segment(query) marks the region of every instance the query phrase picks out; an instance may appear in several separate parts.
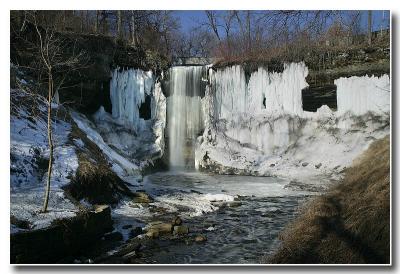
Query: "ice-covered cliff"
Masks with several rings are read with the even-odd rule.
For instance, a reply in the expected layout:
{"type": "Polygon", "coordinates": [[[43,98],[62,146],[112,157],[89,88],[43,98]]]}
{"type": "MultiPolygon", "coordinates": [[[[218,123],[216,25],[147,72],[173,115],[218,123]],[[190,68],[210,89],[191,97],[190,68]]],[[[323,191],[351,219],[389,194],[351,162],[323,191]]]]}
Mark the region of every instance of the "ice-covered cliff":
{"type": "Polygon", "coordinates": [[[361,77],[341,78],[336,80],[337,90],[338,110],[334,111],[325,105],[314,112],[302,111],[302,89],[308,86],[306,79],[308,70],[304,63],[293,63],[284,65],[283,73],[270,72],[261,67],[246,78],[243,68],[236,66],[210,72],[211,85],[207,89],[206,95],[202,100],[204,114],[205,128],[203,136],[199,137],[196,149],[196,167],[218,173],[264,175],[274,175],[288,177],[294,179],[334,177],[358,155],[375,139],[383,137],[390,132],[389,112],[390,100],[390,83],[388,74],[378,77],[361,77]]]}
{"type": "Polygon", "coordinates": [[[139,110],[140,106],[145,102],[145,95],[151,95],[154,87],[154,82],[153,75],[151,71],[146,72],[139,69],[132,69],[122,70],[118,68],[112,72],[112,76],[110,84],[110,95],[112,106],[112,116],[127,126],[131,127],[136,131],[140,130],[144,125],[144,119],[140,119],[139,110]]]}
{"type": "Polygon", "coordinates": [[[244,70],[241,66],[235,66],[226,68],[210,74],[212,86],[215,96],[214,105],[216,116],[220,119],[228,118],[235,113],[247,113],[256,114],[261,112],[297,114],[301,114],[302,110],[302,99],[301,90],[309,85],[304,79],[308,75],[308,70],[304,63],[291,63],[284,65],[284,69],[282,73],[273,72],[269,73],[266,69],[261,67],[256,71],[252,73],[247,82],[244,70]]]}
{"type": "Polygon", "coordinates": [[[128,175],[134,170],[138,170],[153,164],[154,161],[161,158],[164,153],[165,144],[164,137],[164,129],[166,125],[166,98],[162,92],[160,83],[156,81],[152,71],[143,71],[139,69],[120,69],[118,68],[113,71],[110,83],[110,95],[112,107],[112,114],[106,112],[102,106],[93,116],[94,124],[82,118],[87,125],[84,129],[90,128],[99,135],[104,142],[105,146],[109,146],[116,152],[111,155],[118,154],[120,159],[123,159],[125,169],[128,175]]]}
{"type": "Polygon", "coordinates": [[[337,96],[338,114],[340,115],[347,112],[351,112],[356,115],[362,115],[370,111],[381,114],[390,112],[390,80],[388,75],[384,75],[380,77],[372,76],[367,76],[357,77],[355,76],[347,78],[340,78],[334,81],[334,82],[337,87],[337,96]]]}

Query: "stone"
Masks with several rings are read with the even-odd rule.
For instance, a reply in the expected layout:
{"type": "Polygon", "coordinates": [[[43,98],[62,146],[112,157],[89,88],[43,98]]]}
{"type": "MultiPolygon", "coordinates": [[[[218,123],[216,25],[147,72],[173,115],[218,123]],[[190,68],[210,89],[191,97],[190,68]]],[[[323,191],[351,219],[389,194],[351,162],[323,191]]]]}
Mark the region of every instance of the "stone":
{"type": "Polygon", "coordinates": [[[303,162],[302,165],[304,167],[305,167],[310,163],[306,162],[303,162]]]}
{"type": "Polygon", "coordinates": [[[158,224],[151,227],[151,229],[155,229],[159,231],[159,232],[163,234],[164,233],[171,233],[173,229],[173,228],[172,224],[166,223],[160,223],[162,224],[158,224]]]}
{"type": "Polygon", "coordinates": [[[178,216],[176,216],[173,221],[172,223],[174,226],[178,226],[182,224],[182,221],[180,217],[178,216]]]}
{"type": "Polygon", "coordinates": [[[158,238],[159,236],[159,232],[156,230],[150,230],[146,232],[146,236],[150,238],[158,238]]]}
{"type": "Polygon", "coordinates": [[[195,238],[195,242],[199,243],[207,241],[207,238],[203,235],[197,235],[195,238]]]}
{"type": "Polygon", "coordinates": [[[320,163],[314,166],[316,167],[314,168],[319,169],[322,165],[322,163],[320,163]]]}
{"type": "Polygon", "coordinates": [[[119,241],[123,240],[123,237],[121,233],[119,232],[111,232],[113,233],[108,233],[104,235],[104,240],[109,241],[119,241]]]}
{"type": "Polygon", "coordinates": [[[174,226],[173,234],[176,235],[185,235],[189,233],[189,228],[187,226],[181,225],[179,226],[174,226]]]}
{"type": "Polygon", "coordinates": [[[129,234],[129,238],[133,238],[137,236],[142,234],[143,233],[143,229],[140,227],[136,227],[130,231],[129,234]]]}
{"type": "Polygon", "coordinates": [[[132,225],[128,225],[130,224],[122,226],[122,229],[127,229],[132,228],[132,225]]]}
{"type": "Polygon", "coordinates": [[[146,235],[147,236],[151,238],[156,238],[163,235],[167,235],[172,233],[173,229],[173,225],[168,223],[159,223],[151,225],[147,230],[146,235]]]}
{"type": "Polygon", "coordinates": [[[100,213],[106,211],[110,211],[111,213],[111,210],[109,206],[107,205],[95,205],[94,208],[94,212],[96,213],[100,213]]]}
{"type": "Polygon", "coordinates": [[[131,258],[136,256],[136,251],[132,251],[122,256],[123,259],[126,259],[131,258]]]}
{"type": "Polygon", "coordinates": [[[136,203],[149,203],[153,202],[153,198],[151,196],[144,192],[136,192],[135,194],[134,192],[134,196],[132,200],[132,201],[136,203]]]}
{"type": "Polygon", "coordinates": [[[230,202],[229,201],[228,206],[232,208],[238,207],[242,205],[242,203],[238,201],[232,201],[234,202],[230,202]]]}
{"type": "Polygon", "coordinates": [[[276,165],[274,164],[270,164],[270,167],[274,167],[276,165]]]}

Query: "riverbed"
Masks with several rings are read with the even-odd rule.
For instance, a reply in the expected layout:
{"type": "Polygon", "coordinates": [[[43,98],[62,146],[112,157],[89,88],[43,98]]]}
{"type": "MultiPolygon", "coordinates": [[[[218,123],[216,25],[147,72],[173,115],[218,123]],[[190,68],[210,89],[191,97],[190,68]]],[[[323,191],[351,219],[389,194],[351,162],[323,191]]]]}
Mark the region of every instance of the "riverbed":
{"type": "Polygon", "coordinates": [[[163,237],[149,241],[145,241],[141,249],[141,258],[138,263],[175,264],[254,264],[261,263],[263,259],[277,249],[279,243],[278,236],[287,223],[297,215],[299,206],[316,192],[292,190],[289,186],[289,181],[273,177],[232,176],[224,175],[211,175],[194,171],[170,171],[156,173],[146,176],[140,184],[132,187],[136,191],[143,191],[151,195],[154,199],[153,203],[142,205],[123,203],[114,210],[113,217],[116,229],[124,235],[124,240],[129,239],[128,230],[123,228],[130,224],[145,228],[150,223],[159,221],[164,222],[169,222],[178,215],[189,228],[189,233],[187,237],[163,237]],[[199,243],[192,240],[197,235],[205,236],[207,240],[199,243]]]}

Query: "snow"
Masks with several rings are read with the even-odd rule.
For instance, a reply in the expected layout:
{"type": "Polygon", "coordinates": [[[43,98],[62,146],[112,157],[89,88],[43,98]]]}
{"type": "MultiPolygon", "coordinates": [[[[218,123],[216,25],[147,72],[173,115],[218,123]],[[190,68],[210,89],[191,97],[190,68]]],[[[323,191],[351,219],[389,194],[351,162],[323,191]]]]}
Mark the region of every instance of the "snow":
{"type": "Polygon", "coordinates": [[[326,182],[333,178],[340,178],[342,170],[351,164],[353,159],[363,152],[373,140],[381,138],[390,133],[390,88],[388,76],[376,77],[361,77],[341,78],[335,81],[338,86],[338,112],[333,111],[325,104],[315,112],[302,111],[301,90],[308,85],[305,80],[308,71],[303,62],[295,64],[286,64],[282,73],[269,72],[261,68],[251,74],[247,86],[243,70],[239,65],[209,73],[214,87],[208,87],[202,102],[205,129],[203,134],[197,141],[195,155],[195,164],[197,169],[215,167],[223,173],[233,169],[240,173],[244,170],[251,174],[279,176],[293,180],[308,181],[319,183],[326,182]],[[265,106],[260,104],[265,97],[265,106]]]}
{"type": "Polygon", "coordinates": [[[166,124],[166,98],[162,92],[160,83],[154,81],[152,72],[135,69],[121,70],[118,68],[113,71],[112,78],[110,82],[110,96],[112,104],[112,114],[105,111],[104,107],[101,106],[98,111],[88,118],[78,113],[74,113],[73,117],[80,128],[88,135],[89,139],[96,143],[105,154],[113,166],[113,170],[122,177],[139,176],[141,169],[153,164],[155,160],[161,157],[164,153],[165,146],[164,131],[166,124]],[[139,116],[139,108],[145,101],[146,95],[150,100],[150,107],[151,115],[150,119],[145,120],[139,116]],[[88,120],[92,117],[92,121],[88,120]]]}
{"type": "MultiPolygon", "coordinates": [[[[49,159],[49,152],[47,138],[46,109],[44,101],[38,98],[38,113],[33,113],[31,107],[22,103],[25,99],[26,94],[19,90],[11,90],[12,101],[17,100],[21,103],[19,103],[15,113],[12,113],[10,121],[11,135],[10,149],[11,155],[11,178],[10,182],[11,190],[10,196],[11,200],[10,209],[10,214],[18,219],[29,221],[34,229],[46,227],[55,219],[75,216],[77,210],[71,202],[64,197],[64,191],[60,188],[70,182],[70,176],[75,174],[78,167],[78,160],[75,151],[75,147],[67,143],[69,134],[72,126],[68,123],[59,119],[53,120],[54,157],[51,184],[51,189],[48,208],[49,212],[44,214],[40,213],[44,201],[45,185],[47,177],[47,166],[45,159],[49,159]]],[[[12,226],[12,233],[20,231],[17,227],[12,226]]]]}
{"type": "Polygon", "coordinates": [[[389,113],[390,111],[390,81],[389,76],[386,74],[381,77],[369,76],[342,78],[336,79],[334,82],[337,87],[337,98],[338,114],[343,114],[347,112],[351,112],[356,115],[362,115],[370,111],[374,112],[378,114],[389,113]]]}
{"type": "Polygon", "coordinates": [[[71,112],[71,116],[77,125],[87,136],[87,138],[96,144],[108,158],[112,166],[113,171],[117,173],[120,177],[124,177],[128,175],[134,175],[139,173],[139,167],[135,164],[131,162],[119,154],[113,149],[105,142],[100,134],[94,129],[97,127],[82,114],[75,112],[71,112]]]}
{"type": "Polygon", "coordinates": [[[121,70],[120,68],[116,68],[112,73],[112,78],[110,82],[110,94],[112,106],[112,112],[113,118],[117,119],[127,126],[133,128],[137,133],[144,125],[144,120],[139,115],[139,109],[141,104],[145,102],[145,96],[150,95],[154,87],[154,81],[152,71],[148,71],[146,72],[139,69],[133,69],[121,70]]]}

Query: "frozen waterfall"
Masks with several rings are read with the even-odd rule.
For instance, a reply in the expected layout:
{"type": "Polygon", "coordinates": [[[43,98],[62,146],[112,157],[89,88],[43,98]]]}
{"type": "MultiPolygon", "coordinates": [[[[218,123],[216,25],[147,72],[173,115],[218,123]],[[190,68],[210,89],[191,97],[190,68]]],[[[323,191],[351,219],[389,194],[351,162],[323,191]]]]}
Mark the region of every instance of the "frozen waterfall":
{"type": "Polygon", "coordinates": [[[151,95],[154,85],[153,75],[151,71],[146,72],[139,69],[135,69],[121,70],[118,68],[113,71],[110,86],[110,94],[112,106],[112,116],[126,126],[131,128],[138,132],[142,127],[144,123],[144,120],[140,118],[139,111],[141,104],[145,102],[146,95],[151,95]]]}
{"type": "Polygon", "coordinates": [[[284,113],[289,114],[301,115],[303,111],[302,108],[302,89],[308,86],[305,79],[308,73],[308,69],[303,62],[299,63],[295,63],[285,64],[283,72],[279,73],[275,72],[269,72],[265,69],[261,67],[250,75],[247,83],[244,69],[240,66],[234,66],[225,68],[214,73],[210,73],[215,95],[214,106],[217,119],[226,119],[232,116],[232,114],[239,113],[257,114],[264,111],[272,113],[280,114],[284,113]]]}
{"type": "Polygon", "coordinates": [[[370,111],[378,114],[389,113],[390,109],[390,80],[389,75],[385,74],[380,77],[372,76],[371,77],[367,75],[359,77],[353,76],[354,77],[336,79],[334,82],[337,87],[337,99],[338,113],[343,114],[347,112],[351,112],[356,115],[362,115],[370,111]]]}
{"type": "Polygon", "coordinates": [[[190,155],[194,146],[194,143],[202,127],[202,111],[201,104],[202,82],[202,74],[205,68],[201,66],[178,66],[170,68],[170,89],[171,95],[168,99],[167,106],[167,117],[169,144],[169,162],[171,167],[182,167],[190,165],[188,158],[195,158],[190,155]]]}

